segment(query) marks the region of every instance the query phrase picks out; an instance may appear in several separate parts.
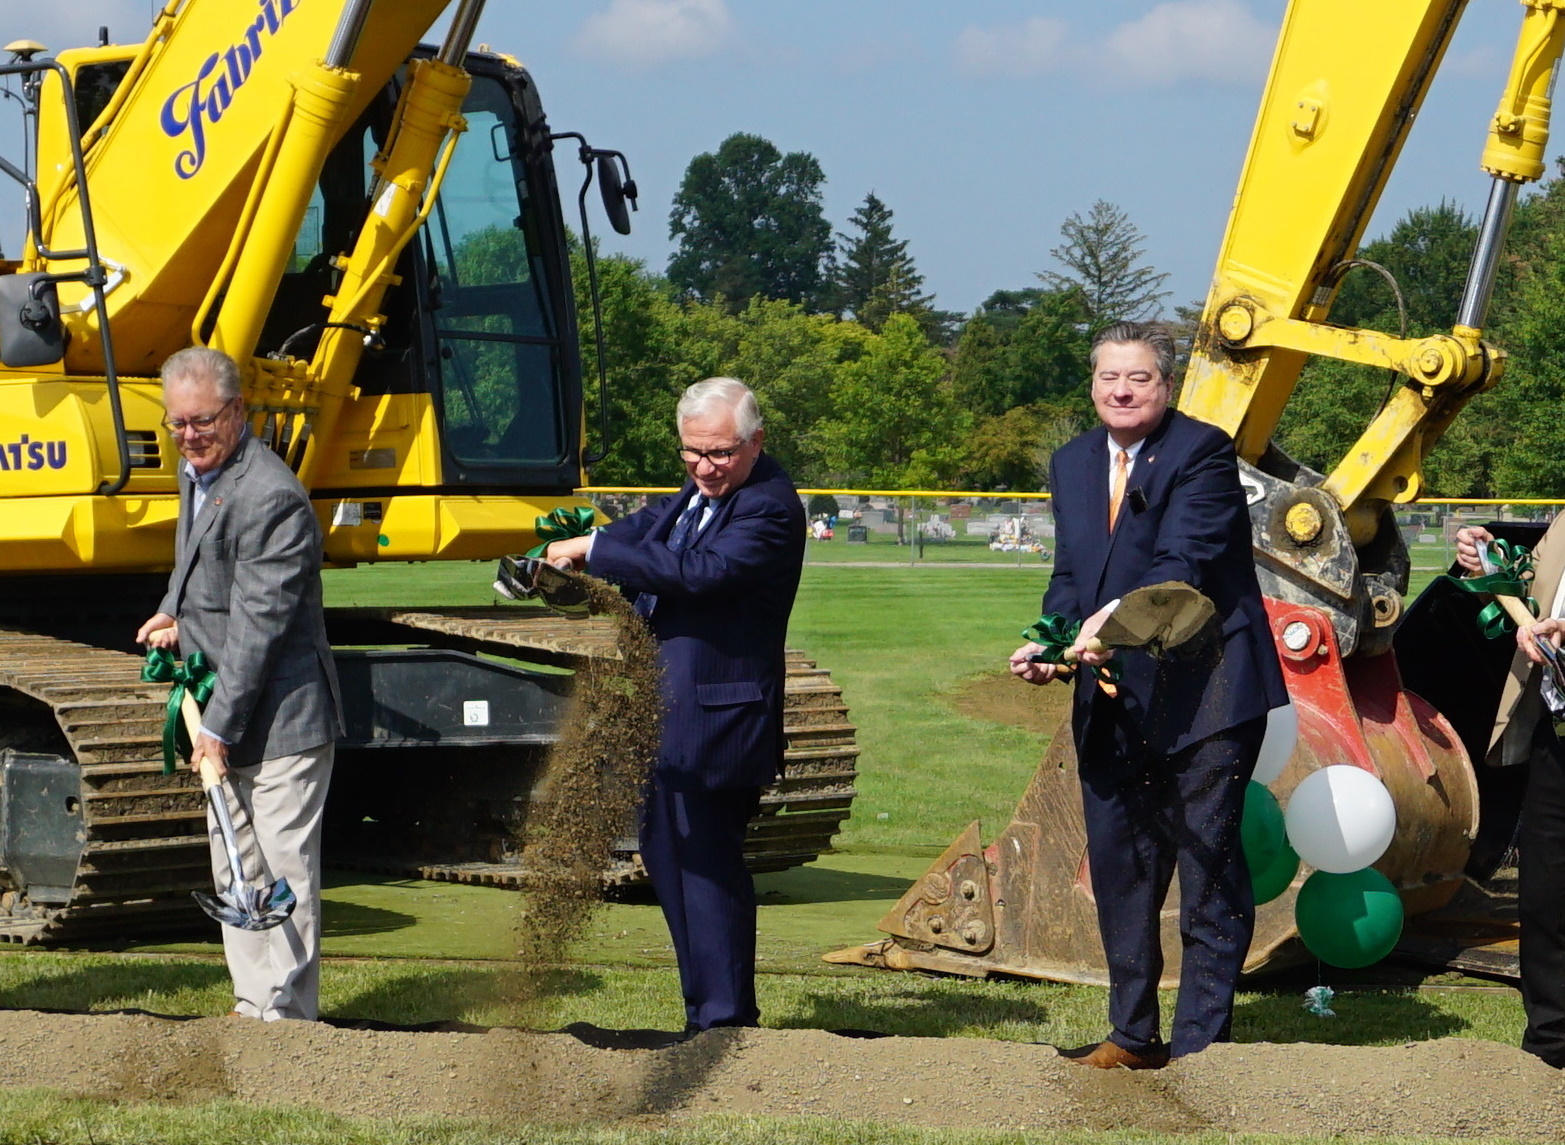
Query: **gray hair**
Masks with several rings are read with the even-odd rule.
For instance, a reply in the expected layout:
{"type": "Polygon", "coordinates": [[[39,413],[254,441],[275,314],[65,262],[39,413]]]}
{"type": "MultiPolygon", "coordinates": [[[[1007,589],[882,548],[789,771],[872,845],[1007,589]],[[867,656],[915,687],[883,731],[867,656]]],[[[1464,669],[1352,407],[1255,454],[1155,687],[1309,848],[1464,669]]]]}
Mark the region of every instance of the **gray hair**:
{"type": "Polygon", "coordinates": [[[196,346],[178,351],[165,360],[159,373],[165,390],[172,383],[209,382],[215,387],[217,396],[227,402],[242,395],[241,380],[238,365],[231,356],[219,350],[196,346]]]}
{"type": "Polygon", "coordinates": [[[1113,324],[1103,329],[1094,338],[1089,357],[1090,369],[1095,376],[1099,347],[1105,344],[1143,344],[1154,352],[1159,373],[1164,381],[1172,381],[1176,358],[1175,339],[1162,323],[1125,321],[1113,324]]]}
{"type": "Polygon", "coordinates": [[[680,430],[687,420],[707,415],[719,407],[731,410],[734,417],[736,430],[744,441],[749,442],[762,427],[762,418],[758,403],[752,390],[737,379],[726,377],[713,377],[693,384],[685,390],[676,407],[676,428],[680,430]]]}

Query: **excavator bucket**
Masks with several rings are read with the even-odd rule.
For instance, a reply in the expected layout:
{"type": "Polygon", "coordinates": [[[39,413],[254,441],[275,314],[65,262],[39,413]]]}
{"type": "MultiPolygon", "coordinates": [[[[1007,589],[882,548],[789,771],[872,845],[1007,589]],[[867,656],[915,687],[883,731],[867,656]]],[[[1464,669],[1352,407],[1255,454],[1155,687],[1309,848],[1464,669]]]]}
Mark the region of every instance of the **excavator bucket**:
{"type": "MultiPolygon", "coordinates": [[[[977,822],[969,826],[878,924],[888,938],[826,955],[828,961],[979,976],[995,973],[1098,985],[1107,982],[1088,862],[1074,749],[1068,723],[1059,729],[1009,823],[988,847],[982,846],[977,822]]],[[[1445,906],[1458,891],[1478,823],[1478,789],[1468,754],[1453,728],[1433,707],[1403,687],[1394,654],[1342,660],[1328,616],[1316,608],[1267,600],[1268,613],[1299,720],[1299,745],[1271,789],[1283,805],[1302,778],[1328,764],[1352,764],[1380,778],[1392,794],[1397,810],[1397,836],[1375,866],[1397,886],[1409,917],[1445,906]]],[[[1245,968],[1250,973],[1308,958],[1294,928],[1294,898],[1311,869],[1302,865],[1292,884],[1280,897],[1258,907],[1255,934],[1245,968]]],[[[1180,949],[1176,885],[1161,914],[1166,986],[1178,984],[1180,949]]]]}

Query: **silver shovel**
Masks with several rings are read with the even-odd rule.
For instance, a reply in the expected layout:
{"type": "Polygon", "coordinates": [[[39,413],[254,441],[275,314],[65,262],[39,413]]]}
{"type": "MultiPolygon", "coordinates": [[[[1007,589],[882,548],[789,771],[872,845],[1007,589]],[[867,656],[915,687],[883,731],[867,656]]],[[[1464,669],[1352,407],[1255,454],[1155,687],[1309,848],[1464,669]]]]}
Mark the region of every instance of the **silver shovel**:
{"type": "Polygon", "coordinates": [[[496,592],[514,601],[536,597],[557,614],[572,619],[583,619],[591,614],[590,595],[586,584],[576,574],[557,568],[540,558],[512,555],[501,558],[493,587],[496,592]]]}
{"type": "MultiPolygon", "coordinates": [[[[198,769],[204,792],[212,809],[225,845],[229,870],[229,885],[215,896],[193,891],[192,896],[207,915],[224,925],[247,931],[261,931],[277,926],[290,916],[297,904],[297,897],[284,877],[273,883],[253,887],[245,876],[234,827],[221,786],[223,782],[208,759],[203,758],[198,769]]],[[[200,735],[200,711],[188,690],[182,700],[181,711],[192,745],[200,735]]]]}
{"type": "MultiPolygon", "coordinates": [[[[1212,633],[1216,609],[1209,598],[1187,583],[1171,581],[1135,589],[1113,603],[1112,610],[1104,620],[1096,636],[1087,641],[1086,647],[1094,652],[1109,648],[1141,648],[1157,658],[1212,633]]],[[[1070,676],[1076,657],[1067,650],[1060,672],[1061,679],[1070,676]]],[[[1044,661],[1044,653],[1036,653],[1028,658],[1034,662],[1044,661]]]]}

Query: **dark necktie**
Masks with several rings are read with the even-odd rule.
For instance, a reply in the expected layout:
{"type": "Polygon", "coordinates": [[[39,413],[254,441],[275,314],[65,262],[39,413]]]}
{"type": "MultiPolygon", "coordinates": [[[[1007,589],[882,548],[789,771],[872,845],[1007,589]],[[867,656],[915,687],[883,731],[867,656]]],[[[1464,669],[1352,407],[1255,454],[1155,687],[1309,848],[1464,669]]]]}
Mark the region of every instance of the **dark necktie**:
{"type": "MultiPolygon", "coordinates": [[[[685,549],[697,531],[708,500],[705,496],[698,496],[689,508],[680,514],[664,544],[670,551],[677,553],[685,549]]],[[[639,594],[633,606],[636,612],[644,618],[650,618],[657,603],[657,594],[644,592],[639,594]]]]}

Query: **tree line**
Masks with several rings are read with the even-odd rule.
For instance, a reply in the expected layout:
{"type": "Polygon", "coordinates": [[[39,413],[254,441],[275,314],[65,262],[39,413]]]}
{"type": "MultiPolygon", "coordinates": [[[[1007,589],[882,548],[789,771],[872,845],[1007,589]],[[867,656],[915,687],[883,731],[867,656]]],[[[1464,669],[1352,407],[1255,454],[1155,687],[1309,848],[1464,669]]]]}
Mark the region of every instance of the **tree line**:
{"type": "MultiPolygon", "coordinates": [[[[767,448],[805,486],[1038,490],[1046,479],[1048,452],[1090,421],[1085,362],[1090,330],[1105,322],[1157,313],[1166,276],[1144,264],[1139,231],[1120,208],[1101,202],[1066,221],[1053,254],[1060,268],[1038,274],[1038,285],[996,292],[969,316],[939,309],[894,223],[893,209],[872,190],[841,231],[834,232],[822,211],[823,171],[813,155],[782,152],[762,137],[737,133],[690,163],[673,203],[669,225],[676,248],[663,274],[625,256],[599,256],[613,450],[591,473],[598,484],[670,484],[683,479],[671,422],[672,403],[689,381],[714,374],[740,377],[755,388],[767,422],[767,448]]],[[[596,375],[596,347],[584,322],[583,351],[586,377],[596,375]]],[[[580,251],[575,275],[580,313],[590,313],[580,251]]]]}
{"type": "MultiPolygon", "coordinates": [[[[760,136],[737,134],[690,162],[668,219],[675,250],[662,274],[626,256],[599,256],[614,448],[591,474],[597,484],[672,484],[683,478],[670,418],[673,402],[691,379],[733,375],[754,386],[767,419],[767,447],[804,486],[1043,490],[1051,450],[1094,422],[1085,365],[1091,331],[1116,320],[1161,317],[1170,292],[1143,254],[1143,237],[1123,209],[1101,201],[1063,221],[1053,260],[1032,285],[995,291],[968,316],[938,308],[904,240],[895,235],[893,209],[872,189],[841,231],[834,231],[822,212],[823,169],[813,155],[780,150],[760,136]]],[[[1486,334],[1510,353],[1505,378],[1459,415],[1427,462],[1426,495],[1565,497],[1565,465],[1551,435],[1565,372],[1565,181],[1557,177],[1518,204],[1486,334]]],[[[1451,329],[1477,228],[1456,204],[1415,209],[1358,254],[1387,272],[1347,274],[1331,311],[1331,322],[1420,336],[1451,329]]],[[[1277,444],[1310,467],[1328,472],[1346,453],[1399,380],[1371,368],[1312,359],[1278,427],[1277,444]]],[[[1199,303],[1174,307],[1176,333],[1189,334],[1201,309],[1199,303]]],[[[596,376],[595,345],[583,328],[585,376],[596,376]]],[[[581,314],[589,313],[585,270],[575,268],[581,314]]]]}

